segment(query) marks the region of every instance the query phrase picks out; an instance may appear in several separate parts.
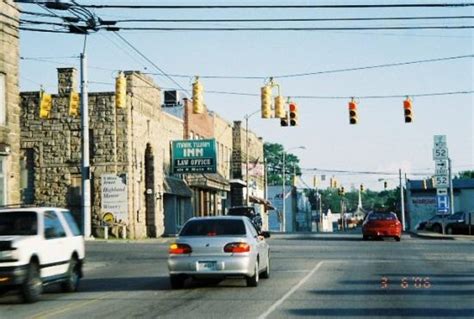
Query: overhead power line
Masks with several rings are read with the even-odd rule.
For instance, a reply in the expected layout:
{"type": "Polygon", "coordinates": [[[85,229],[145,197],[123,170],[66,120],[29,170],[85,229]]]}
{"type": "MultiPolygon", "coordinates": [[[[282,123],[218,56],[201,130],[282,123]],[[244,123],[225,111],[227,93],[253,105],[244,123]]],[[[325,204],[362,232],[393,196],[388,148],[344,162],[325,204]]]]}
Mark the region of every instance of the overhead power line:
{"type": "Polygon", "coordinates": [[[394,21],[417,20],[438,20],[461,19],[473,19],[474,16],[431,16],[415,17],[412,16],[408,17],[374,17],[352,18],[280,18],[258,19],[115,19],[114,22],[121,23],[210,23],[233,22],[237,23],[244,22],[326,22],[349,21],[394,21]]]}
{"type": "Polygon", "coordinates": [[[105,27],[102,29],[116,31],[122,30],[125,31],[192,31],[196,32],[219,31],[227,31],[225,32],[234,31],[340,31],[385,30],[450,30],[473,29],[474,25],[449,26],[443,25],[436,26],[387,26],[365,27],[211,27],[207,28],[191,27],[119,27],[115,26],[111,27],[105,27]]]}
{"type": "Polygon", "coordinates": [[[393,4],[351,4],[331,5],[327,4],[321,5],[81,5],[86,8],[101,9],[173,9],[171,10],[180,9],[313,9],[366,9],[389,8],[436,8],[459,7],[465,7],[474,6],[474,3],[415,3],[393,4]]]}

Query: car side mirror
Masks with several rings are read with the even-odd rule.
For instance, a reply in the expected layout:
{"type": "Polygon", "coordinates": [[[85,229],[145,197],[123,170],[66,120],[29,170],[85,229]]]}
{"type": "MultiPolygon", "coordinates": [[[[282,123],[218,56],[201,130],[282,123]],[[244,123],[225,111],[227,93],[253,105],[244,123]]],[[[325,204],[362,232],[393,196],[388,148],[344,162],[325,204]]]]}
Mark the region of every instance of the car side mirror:
{"type": "Polygon", "coordinates": [[[265,238],[269,238],[271,237],[269,232],[267,231],[263,231],[259,234],[265,238]]]}

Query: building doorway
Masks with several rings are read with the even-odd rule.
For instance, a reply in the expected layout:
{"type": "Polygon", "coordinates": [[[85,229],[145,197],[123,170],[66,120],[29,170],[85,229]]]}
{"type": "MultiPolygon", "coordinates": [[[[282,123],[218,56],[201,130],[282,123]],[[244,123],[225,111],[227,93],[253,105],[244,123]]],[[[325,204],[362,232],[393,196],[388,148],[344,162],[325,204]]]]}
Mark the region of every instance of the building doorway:
{"type": "Polygon", "coordinates": [[[154,159],[153,150],[150,144],[151,143],[147,143],[145,154],[145,189],[146,221],[146,227],[147,237],[151,237],[153,238],[157,237],[156,221],[156,217],[155,184],[155,174],[154,159]]]}

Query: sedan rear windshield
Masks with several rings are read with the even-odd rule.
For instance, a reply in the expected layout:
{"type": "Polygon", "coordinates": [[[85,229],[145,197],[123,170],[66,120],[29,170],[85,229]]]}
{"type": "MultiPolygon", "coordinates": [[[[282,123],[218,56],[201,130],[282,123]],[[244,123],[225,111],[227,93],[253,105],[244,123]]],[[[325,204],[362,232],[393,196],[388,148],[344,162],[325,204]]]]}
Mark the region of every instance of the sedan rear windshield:
{"type": "Polygon", "coordinates": [[[246,233],[245,223],[241,220],[237,220],[214,219],[210,220],[194,220],[187,222],[181,231],[180,236],[226,236],[245,235],[246,233]]]}
{"type": "Polygon", "coordinates": [[[391,213],[375,213],[368,215],[368,219],[372,221],[377,220],[397,220],[397,218],[395,214],[391,213]]]}
{"type": "Polygon", "coordinates": [[[23,236],[36,235],[38,231],[37,226],[37,214],[34,212],[9,212],[7,213],[0,213],[0,236],[7,236],[16,235],[23,236]]]}

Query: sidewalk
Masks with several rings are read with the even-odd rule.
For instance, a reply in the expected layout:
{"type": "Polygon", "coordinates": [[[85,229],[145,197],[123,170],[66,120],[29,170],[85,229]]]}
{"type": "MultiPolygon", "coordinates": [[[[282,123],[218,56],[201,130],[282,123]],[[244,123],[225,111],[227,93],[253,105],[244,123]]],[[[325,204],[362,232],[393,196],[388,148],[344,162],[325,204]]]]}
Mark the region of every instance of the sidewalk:
{"type": "Polygon", "coordinates": [[[449,240],[459,240],[470,241],[474,241],[474,235],[449,235],[445,234],[445,235],[437,233],[425,231],[414,231],[409,233],[417,237],[430,239],[449,240]]]}

